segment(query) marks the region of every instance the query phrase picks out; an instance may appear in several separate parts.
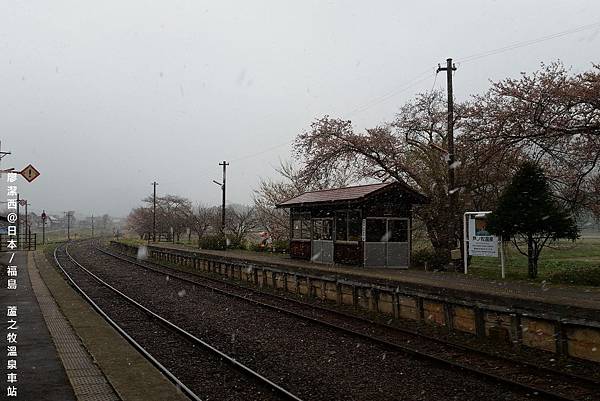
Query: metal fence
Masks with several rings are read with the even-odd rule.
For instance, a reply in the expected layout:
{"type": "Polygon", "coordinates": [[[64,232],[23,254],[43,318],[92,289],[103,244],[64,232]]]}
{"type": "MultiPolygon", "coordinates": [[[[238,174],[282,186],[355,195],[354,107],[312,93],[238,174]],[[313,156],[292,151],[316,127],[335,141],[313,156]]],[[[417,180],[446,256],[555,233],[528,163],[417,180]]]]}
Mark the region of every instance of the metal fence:
{"type": "Polygon", "coordinates": [[[0,234],[0,252],[6,252],[20,250],[36,250],[37,238],[36,233],[31,233],[27,235],[23,233],[16,236],[10,236],[7,234],[0,234]],[[13,242],[17,246],[15,247],[12,246],[13,242]],[[14,239],[14,242],[10,241],[14,239]]]}
{"type": "MultiPolygon", "coordinates": [[[[174,242],[174,236],[169,233],[158,233],[157,231],[156,236],[156,241],[154,242],[174,242]]],[[[147,240],[153,241],[153,233],[147,233],[149,234],[144,234],[143,238],[147,240]]]]}

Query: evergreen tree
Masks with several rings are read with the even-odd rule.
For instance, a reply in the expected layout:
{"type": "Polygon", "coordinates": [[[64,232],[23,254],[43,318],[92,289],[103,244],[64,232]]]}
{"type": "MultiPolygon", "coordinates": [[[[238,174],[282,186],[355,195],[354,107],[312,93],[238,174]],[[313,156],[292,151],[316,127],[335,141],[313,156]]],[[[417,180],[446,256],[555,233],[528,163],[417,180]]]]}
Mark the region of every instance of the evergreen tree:
{"type": "Polygon", "coordinates": [[[528,274],[530,278],[536,278],[538,271],[538,261],[540,253],[548,241],[563,238],[574,240],[579,237],[578,229],[574,219],[560,206],[553,196],[548,182],[541,168],[531,162],[525,162],[517,172],[501,196],[496,211],[488,217],[488,228],[491,233],[497,235],[502,235],[504,239],[511,239],[519,252],[528,257],[528,274]],[[526,252],[520,248],[519,243],[528,245],[526,252]]]}

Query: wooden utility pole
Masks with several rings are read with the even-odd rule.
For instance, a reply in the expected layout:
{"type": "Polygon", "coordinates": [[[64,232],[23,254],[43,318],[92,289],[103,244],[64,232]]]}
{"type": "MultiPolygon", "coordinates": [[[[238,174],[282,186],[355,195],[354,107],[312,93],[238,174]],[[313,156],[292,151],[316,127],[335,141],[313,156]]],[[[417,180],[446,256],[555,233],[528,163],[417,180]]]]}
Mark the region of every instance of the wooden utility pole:
{"type": "Polygon", "coordinates": [[[1,140],[0,143],[0,163],[2,159],[6,156],[11,154],[11,152],[6,152],[1,150],[1,140]]]}
{"type": "Polygon", "coordinates": [[[93,239],[94,235],[94,216],[92,213],[91,218],[91,236],[93,239]]]}
{"type": "Polygon", "coordinates": [[[222,188],[222,220],[221,225],[223,234],[225,234],[225,217],[226,199],[226,168],[229,164],[225,160],[221,163],[218,164],[223,167],[222,188]]]}
{"type": "Polygon", "coordinates": [[[71,212],[69,211],[67,212],[65,212],[67,216],[67,234],[68,238],[67,238],[70,242],[70,224],[71,212]]]}
{"type": "Polygon", "coordinates": [[[45,228],[47,216],[45,212],[45,210],[43,210],[42,215],[42,244],[45,245],[45,228]]]}
{"type": "MultiPolygon", "coordinates": [[[[213,179],[213,182],[221,187],[222,193],[222,199],[221,222],[221,232],[225,240],[225,222],[226,214],[225,216],[226,200],[226,168],[229,164],[225,160],[221,163],[218,164],[223,167],[223,173],[222,182],[219,182],[213,179]]],[[[224,248],[225,249],[228,247],[225,241],[224,248]]]]}
{"type": "Polygon", "coordinates": [[[455,223],[455,215],[456,211],[455,200],[455,195],[458,191],[455,187],[455,170],[454,138],[453,134],[454,122],[453,87],[453,73],[456,69],[451,58],[448,58],[446,62],[446,67],[438,66],[437,72],[446,71],[447,75],[447,91],[448,95],[447,102],[448,107],[447,118],[447,140],[448,162],[448,215],[450,219],[448,227],[449,230],[448,234],[449,236],[448,240],[449,252],[453,249],[454,245],[455,223]]]}
{"type": "Polygon", "coordinates": [[[159,184],[155,181],[150,185],[153,185],[153,242],[156,242],[156,186],[159,184]]]}

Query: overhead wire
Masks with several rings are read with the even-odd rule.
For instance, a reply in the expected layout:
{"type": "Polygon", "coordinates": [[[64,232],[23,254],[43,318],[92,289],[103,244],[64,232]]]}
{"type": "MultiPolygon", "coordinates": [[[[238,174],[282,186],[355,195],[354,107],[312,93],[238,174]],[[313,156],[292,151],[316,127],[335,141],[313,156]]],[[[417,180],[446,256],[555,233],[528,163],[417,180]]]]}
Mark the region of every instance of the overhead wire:
{"type": "MultiPolygon", "coordinates": [[[[595,28],[600,29],[600,21],[594,23],[582,25],[566,30],[552,34],[543,36],[529,40],[517,42],[501,47],[482,52],[469,55],[461,58],[457,58],[455,63],[459,65],[513,50],[524,47],[532,46],[536,44],[595,28]]],[[[346,116],[353,116],[363,112],[415,87],[418,84],[430,78],[431,69],[428,68],[407,81],[385,93],[369,100],[362,105],[350,111],[346,116]]],[[[293,139],[253,153],[231,159],[230,162],[237,162],[253,158],[271,151],[291,144],[294,140],[293,139]]],[[[431,91],[435,88],[437,77],[437,71],[436,71],[431,91]]],[[[208,173],[203,171],[204,175],[208,178],[208,173]]]]}
{"type": "Polygon", "coordinates": [[[435,87],[437,81],[437,77],[439,72],[436,68],[434,71],[434,81],[430,90],[430,92],[434,92],[432,91],[436,88],[435,87]]]}
{"type": "MultiPolygon", "coordinates": [[[[466,63],[516,49],[529,46],[587,30],[594,28],[600,28],[600,21],[593,23],[579,26],[563,31],[529,40],[513,43],[509,45],[470,55],[462,58],[458,58],[456,63],[460,65],[466,63]]],[[[372,107],[382,103],[410,89],[416,85],[426,80],[430,69],[426,69],[410,80],[384,94],[372,99],[364,104],[350,111],[346,116],[352,116],[365,111],[372,107]]],[[[291,140],[259,152],[240,157],[231,161],[245,160],[265,153],[270,151],[290,144],[294,140],[291,140]]],[[[435,87],[437,77],[437,73],[431,90],[435,87]]]]}
{"type": "Polygon", "coordinates": [[[294,141],[293,140],[282,143],[281,143],[277,145],[264,149],[261,151],[249,155],[243,156],[229,160],[232,162],[235,162],[243,160],[266,153],[270,151],[284,146],[289,144],[294,141]]]}
{"type": "MultiPolygon", "coordinates": [[[[408,90],[417,84],[427,79],[430,69],[427,69],[410,80],[383,94],[370,100],[361,106],[357,107],[345,115],[352,116],[368,109],[389,99],[390,98],[408,90]]],[[[288,145],[294,141],[292,140],[288,141],[249,155],[239,157],[231,160],[232,162],[244,160],[263,154],[275,149],[288,145]]]]}
{"type": "Polygon", "coordinates": [[[486,51],[474,54],[461,58],[456,59],[464,63],[465,63],[505,52],[519,48],[530,46],[543,42],[580,32],[594,28],[600,28],[600,21],[593,23],[579,26],[563,31],[529,40],[514,43],[509,45],[486,51]]]}
{"type": "Polygon", "coordinates": [[[356,108],[350,111],[347,115],[350,116],[360,113],[393,97],[408,90],[413,87],[417,84],[428,78],[431,69],[428,68],[417,75],[410,80],[383,94],[370,100],[363,105],[356,108]]]}

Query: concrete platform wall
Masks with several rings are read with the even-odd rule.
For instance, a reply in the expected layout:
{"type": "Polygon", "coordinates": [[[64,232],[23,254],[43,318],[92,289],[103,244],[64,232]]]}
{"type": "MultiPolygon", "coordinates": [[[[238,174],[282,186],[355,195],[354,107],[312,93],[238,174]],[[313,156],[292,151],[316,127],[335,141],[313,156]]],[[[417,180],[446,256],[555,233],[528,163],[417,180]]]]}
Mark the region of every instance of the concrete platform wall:
{"type": "MultiPolygon", "coordinates": [[[[393,288],[362,282],[342,280],[234,261],[225,261],[189,252],[162,249],[149,246],[148,251],[151,259],[190,267],[198,271],[216,273],[233,279],[247,282],[259,287],[270,287],[339,304],[351,305],[360,309],[387,314],[394,318],[412,320],[491,339],[498,342],[528,347],[600,363],[600,322],[590,321],[574,321],[560,318],[550,319],[534,311],[529,312],[517,311],[506,307],[480,303],[475,300],[437,296],[399,287],[393,288]]],[[[138,248],[117,242],[111,242],[121,252],[136,254],[138,248]]]]}

